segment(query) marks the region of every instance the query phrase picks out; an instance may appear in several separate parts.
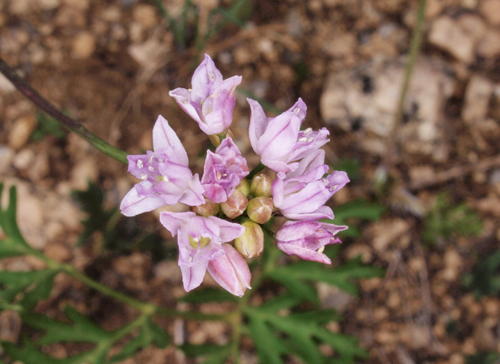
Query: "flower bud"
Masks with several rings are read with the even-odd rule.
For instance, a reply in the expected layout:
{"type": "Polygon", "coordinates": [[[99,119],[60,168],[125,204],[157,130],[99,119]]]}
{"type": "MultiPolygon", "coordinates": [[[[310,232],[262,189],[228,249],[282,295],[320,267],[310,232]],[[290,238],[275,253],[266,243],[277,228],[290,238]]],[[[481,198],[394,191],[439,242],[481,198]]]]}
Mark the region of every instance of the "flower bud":
{"type": "Polygon", "coordinates": [[[243,257],[238,252],[238,251],[229,244],[222,244],[222,247],[225,251],[227,253],[212,260],[208,263],[208,271],[216,282],[222,287],[234,295],[242,297],[247,288],[251,288],[250,286],[251,274],[248,265],[243,257]]]}
{"type": "Polygon", "coordinates": [[[247,213],[250,219],[260,224],[263,224],[270,220],[274,207],[272,198],[266,197],[256,197],[249,201],[247,209],[247,213]]]}
{"type": "Polygon", "coordinates": [[[245,258],[253,258],[261,255],[263,251],[264,247],[264,234],[261,227],[256,223],[250,220],[247,220],[241,224],[245,229],[244,233],[240,237],[236,238],[234,242],[236,250],[245,258]]]}
{"type": "Polygon", "coordinates": [[[219,204],[212,201],[206,198],[205,199],[205,203],[201,205],[191,207],[191,210],[197,214],[205,217],[212,216],[216,216],[219,211],[219,204]]]}
{"type": "Polygon", "coordinates": [[[272,191],[271,187],[272,185],[272,181],[270,177],[265,174],[261,173],[253,177],[250,188],[250,192],[256,197],[261,197],[259,196],[268,197],[272,197],[272,191]]]}
{"type": "Polygon", "coordinates": [[[248,204],[248,200],[241,191],[235,189],[232,195],[228,198],[226,202],[220,204],[221,209],[226,216],[232,219],[236,217],[241,215],[245,210],[248,204]]]}
{"type": "Polygon", "coordinates": [[[236,188],[238,190],[243,193],[244,197],[248,197],[250,193],[250,181],[247,179],[245,178],[244,177],[236,188]]]}

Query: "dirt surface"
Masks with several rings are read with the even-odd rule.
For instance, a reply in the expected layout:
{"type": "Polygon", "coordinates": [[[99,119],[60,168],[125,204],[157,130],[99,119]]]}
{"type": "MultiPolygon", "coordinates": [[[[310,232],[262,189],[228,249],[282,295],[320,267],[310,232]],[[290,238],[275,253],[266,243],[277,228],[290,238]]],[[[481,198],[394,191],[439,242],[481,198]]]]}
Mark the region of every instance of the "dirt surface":
{"type": "MultiPolygon", "coordinates": [[[[381,198],[390,208],[382,220],[362,226],[362,238],[344,241],[343,258],[362,255],[364,262],[387,268],[387,277],[362,281],[360,299],[337,293],[334,305],[346,318],[333,329],[357,336],[372,356],[366,363],[418,363],[463,364],[467,356],[480,351],[500,351],[500,299],[488,296],[477,300],[462,287],[462,277],[480,258],[497,249],[500,235],[500,0],[427,0],[423,47],[410,85],[402,124],[395,124],[394,115],[404,75],[404,66],[416,17],[418,1],[392,0],[346,0],[274,1],[256,0],[242,13],[244,28],[231,24],[212,37],[199,54],[210,53],[224,76],[243,75],[242,89],[284,111],[301,96],[308,106],[306,125],[315,128],[328,125],[332,141],[325,147],[330,164],[346,158],[359,160],[362,176],[333,197],[332,207],[359,197],[375,198],[374,181],[384,167],[396,181],[390,193],[381,198]],[[443,190],[448,191],[454,203],[466,202],[482,219],[482,232],[475,238],[452,237],[427,246],[422,244],[423,217],[443,190]],[[393,154],[391,140],[398,145],[393,154]]],[[[181,137],[193,168],[201,173],[208,139],[168,95],[170,89],[189,86],[192,72],[198,61],[193,34],[187,34],[189,49],[180,51],[159,12],[151,2],[131,0],[0,0],[0,57],[17,69],[42,95],[104,139],[133,155],[151,148],[151,131],[158,114],[162,114],[181,137]]],[[[35,107],[0,76],[0,179],[19,188],[19,223],[28,241],[53,259],[71,263],[107,285],[160,305],[181,308],[175,300],[184,294],[174,255],[158,262],[150,254],[138,251],[123,254],[103,253],[98,235],[83,246],[76,246],[84,215],[71,197],[71,189],[86,189],[87,180],[95,181],[106,193],[106,206],[115,206],[135,182],[123,165],[103,155],[70,133],[62,140],[50,135],[37,142],[29,139],[37,124],[35,107]]],[[[65,277],[59,277],[52,298],[39,310],[55,313],[68,301],[110,330],[131,319],[134,313],[65,277]]],[[[189,343],[228,342],[228,330],[223,324],[163,323],[175,339],[186,337],[189,343]]],[[[250,112],[243,93],[239,93],[232,126],[238,145],[252,168],[258,163],[246,135],[250,112]]],[[[181,353],[171,347],[165,350],[150,348],[123,363],[186,363],[181,353]]],[[[20,320],[8,311],[0,315],[1,339],[19,340],[20,320]]],[[[145,227],[162,235],[168,248],[175,248],[175,241],[159,227],[154,214],[135,218],[145,227]]],[[[0,268],[22,270],[37,269],[39,261],[15,258],[7,260],[0,268]]],[[[174,17],[180,12],[182,0],[163,1],[174,17]]],[[[71,354],[70,347],[50,346],[51,353],[61,357],[71,354]]],[[[212,313],[222,308],[203,304],[201,310],[212,313]]],[[[200,15],[209,10],[202,1],[200,15]]],[[[232,1],[220,2],[224,8],[232,1]]]]}

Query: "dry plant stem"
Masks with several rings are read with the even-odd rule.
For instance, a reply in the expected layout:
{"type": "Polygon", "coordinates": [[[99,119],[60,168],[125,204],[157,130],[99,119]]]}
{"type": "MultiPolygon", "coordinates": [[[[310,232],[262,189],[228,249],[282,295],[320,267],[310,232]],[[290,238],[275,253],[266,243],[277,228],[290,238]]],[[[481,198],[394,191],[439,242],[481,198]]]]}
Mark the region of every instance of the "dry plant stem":
{"type": "Polygon", "coordinates": [[[397,147],[396,138],[398,130],[404,114],[404,107],[410,82],[414,66],[420,52],[423,37],[425,16],[425,12],[426,0],[420,0],[415,27],[412,35],[408,57],[405,67],[404,79],[394,118],[394,123],[389,138],[389,143],[385,157],[385,165],[386,171],[391,171],[393,164],[393,159],[397,147]]]}
{"type": "Polygon", "coordinates": [[[13,83],[16,88],[41,109],[61,123],[64,126],[86,140],[96,148],[106,154],[123,163],[128,163],[127,158],[127,153],[112,146],[91,132],[79,123],[65,115],[48,101],[44,98],[25,81],[17,75],[14,69],[10,67],[7,63],[0,58],[0,72],[13,83]]]}

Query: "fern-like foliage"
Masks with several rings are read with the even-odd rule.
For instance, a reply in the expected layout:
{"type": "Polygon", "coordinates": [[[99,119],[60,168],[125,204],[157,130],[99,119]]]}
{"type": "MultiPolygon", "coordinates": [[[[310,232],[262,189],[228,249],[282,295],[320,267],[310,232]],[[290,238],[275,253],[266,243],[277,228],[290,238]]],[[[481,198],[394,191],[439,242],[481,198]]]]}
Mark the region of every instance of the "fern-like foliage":
{"type": "MultiPolygon", "coordinates": [[[[49,259],[37,250],[31,247],[23,238],[16,220],[16,206],[17,196],[15,187],[11,187],[9,191],[9,199],[6,209],[0,207],[0,226],[5,236],[0,242],[0,260],[10,257],[32,255],[45,261],[47,268],[35,271],[24,272],[16,271],[0,271],[0,310],[14,310],[18,312],[24,324],[45,333],[34,342],[28,337],[24,335],[22,346],[7,342],[0,342],[5,354],[13,361],[19,361],[25,364],[83,364],[88,363],[99,364],[112,363],[124,360],[134,355],[136,351],[154,344],[160,347],[167,347],[170,342],[168,335],[156,324],[152,320],[151,314],[143,314],[130,323],[114,331],[105,331],[70,306],[66,307],[65,314],[70,323],[52,319],[40,314],[34,313],[34,308],[40,301],[47,300],[51,293],[55,276],[65,270],[64,266],[49,259]],[[43,353],[43,347],[52,343],[82,342],[94,344],[93,348],[80,354],[60,359],[43,353]],[[122,346],[117,354],[110,356],[110,350],[116,346],[122,346]],[[133,336],[127,343],[123,345],[123,338],[133,336]]],[[[0,197],[4,187],[0,182],[0,197]]]]}

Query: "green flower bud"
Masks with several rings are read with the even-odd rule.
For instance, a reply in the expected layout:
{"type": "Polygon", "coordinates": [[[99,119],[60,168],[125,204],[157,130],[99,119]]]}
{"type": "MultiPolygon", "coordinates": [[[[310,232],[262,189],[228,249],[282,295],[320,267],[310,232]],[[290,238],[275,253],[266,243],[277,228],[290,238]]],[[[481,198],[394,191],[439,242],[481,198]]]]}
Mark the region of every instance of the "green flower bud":
{"type": "Polygon", "coordinates": [[[248,200],[246,196],[240,191],[235,189],[232,195],[228,198],[226,202],[220,204],[221,209],[226,216],[232,219],[236,217],[241,215],[245,210],[248,204],[248,200]]]}
{"type": "Polygon", "coordinates": [[[250,220],[247,220],[241,224],[245,228],[245,232],[239,237],[235,239],[234,244],[236,249],[243,257],[248,258],[253,258],[261,255],[263,251],[264,247],[264,234],[261,227],[256,223],[250,220]]]}
{"type": "Polygon", "coordinates": [[[244,177],[236,188],[236,190],[238,190],[243,193],[244,197],[248,197],[250,193],[250,181],[247,179],[245,178],[244,177]]]}
{"type": "Polygon", "coordinates": [[[205,204],[200,205],[191,207],[191,210],[197,214],[205,217],[212,216],[216,216],[219,211],[219,204],[212,201],[206,198],[205,199],[205,204]]]}
{"type": "Polygon", "coordinates": [[[270,220],[274,207],[272,198],[266,197],[256,197],[249,201],[247,209],[247,213],[250,219],[260,224],[263,224],[270,220]]]}
{"type": "Polygon", "coordinates": [[[253,177],[250,188],[250,192],[256,197],[272,197],[272,192],[271,187],[273,182],[270,177],[265,174],[261,173],[253,177]]]}

